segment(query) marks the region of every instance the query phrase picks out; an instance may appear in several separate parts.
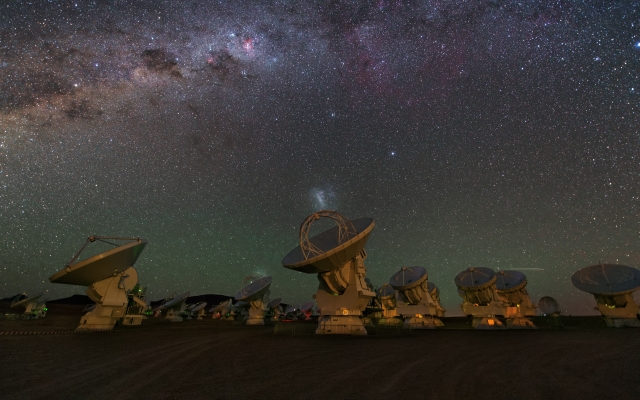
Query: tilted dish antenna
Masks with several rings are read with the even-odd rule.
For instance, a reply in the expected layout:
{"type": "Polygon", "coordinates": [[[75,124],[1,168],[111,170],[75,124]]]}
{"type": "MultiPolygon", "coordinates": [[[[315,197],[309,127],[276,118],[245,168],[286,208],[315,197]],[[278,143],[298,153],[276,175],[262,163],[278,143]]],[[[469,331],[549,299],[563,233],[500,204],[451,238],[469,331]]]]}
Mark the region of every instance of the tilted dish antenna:
{"type": "Polygon", "coordinates": [[[543,296],[545,297],[540,298],[538,303],[538,307],[543,314],[549,316],[559,316],[560,312],[559,306],[556,300],[552,297],[548,296],[543,296]]]}
{"type": "Polygon", "coordinates": [[[249,317],[246,323],[248,325],[264,325],[264,316],[265,312],[264,305],[264,295],[267,293],[272,282],[272,276],[268,276],[256,280],[246,286],[236,294],[235,299],[240,302],[241,301],[246,302],[250,305],[249,313],[249,317]]]}
{"type": "Polygon", "coordinates": [[[397,311],[397,307],[398,303],[396,297],[396,291],[389,283],[385,283],[376,290],[376,295],[379,303],[382,309],[382,318],[379,319],[377,323],[380,326],[400,326],[404,325],[404,321],[397,311]]]}
{"type": "Polygon", "coordinates": [[[497,329],[504,328],[503,324],[496,316],[504,314],[504,306],[496,288],[496,278],[495,273],[492,269],[484,267],[473,267],[460,272],[454,279],[459,294],[463,299],[462,310],[465,315],[473,317],[473,327],[477,329],[497,329]]]}
{"type": "Polygon", "coordinates": [[[299,236],[299,245],[283,258],[282,263],[285,268],[305,273],[316,274],[320,285],[314,298],[320,310],[316,334],[340,334],[367,335],[361,318],[371,298],[375,297],[375,293],[370,290],[365,280],[366,272],[364,261],[367,257],[364,247],[375,225],[373,218],[362,218],[351,221],[336,211],[322,210],[308,216],[301,224],[299,236]],[[322,218],[328,218],[335,222],[335,226],[309,238],[309,233],[313,222],[322,218]]]}
{"type": "Polygon", "coordinates": [[[127,318],[126,311],[129,300],[126,293],[133,289],[138,282],[138,275],[136,270],[133,266],[148,243],[146,239],[129,237],[118,237],[90,236],[68,264],[61,270],[49,278],[49,282],[84,286],[88,286],[86,293],[96,304],[95,310],[89,312],[82,317],[78,330],[109,330],[113,328],[117,321],[127,318]],[[115,247],[78,262],[81,254],[90,245],[97,242],[113,246],[115,247]],[[113,242],[125,242],[120,244],[113,242]]]}
{"type": "Polygon", "coordinates": [[[537,329],[529,318],[535,316],[536,307],[531,300],[525,288],[527,284],[526,276],[522,273],[518,271],[509,270],[499,271],[496,275],[496,289],[503,303],[506,307],[503,315],[506,319],[507,327],[513,329],[537,329]]]}
{"type": "Polygon", "coordinates": [[[296,321],[298,320],[298,316],[297,318],[299,308],[297,305],[293,304],[288,304],[284,311],[284,315],[283,317],[285,320],[296,321]]]}
{"type": "Polygon", "coordinates": [[[571,279],[574,286],[580,290],[591,294],[595,297],[597,304],[596,309],[603,315],[608,326],[613,327],[640,327],[640,321],[638,317],[640,310],[633,297],[633,293],[640,288],[640,270],[629,266],[612,264],[599,264],[583,268],[574,273],[571,279]]]}
{"type": "MultiPolygon", "coordinates": [[[[389,283],[385,283],[375,292],[379,300],[384,312],[389,311],[395,310],[397,306],[396,291],[389,283]]],[[[393,315],[387,316],[386,314],[384,315],[388,317],[392,317],[396,315],[394,311],[393,315]]]]}
{"type": "Polygon", "coordinates": [[[226,318],[232,307],[232,300],[231,298],[229,299],[221,302],[217,305],[212,307],[209,311],[209,312],[213,314],[213,319],[215,319],[226,318]]]}
{"type": "Polygon", "coordinates": [[[440,297],[440,293],[439,288],[435,285],[436,284],[428,280],[428,291],[430,295],[435,302],[441,306],[440,297]]]}
{"type": "Polygon", "coordinates": [[[280,306],[282,299],[283,298],[275,298],[269,302],[267,307],[269,311],[272,315],[271,320],[274,321],[279,321],[283,313],[282,307],[280,306]]]}
{"type": "Polygon", "coordinates": [[[40,298],[44,293],[42,292],[30,297],[25,294],[24,293],[20,295],[13,301],[10,306],[12,308],[25,307],[25,311],[22,316],[27,319],[37,319],[46,315],[46,300],[40,300],[40,298]]]}
{"type": "Polygon", "coordinates": [[[305,321],[311,321],[313,316],[313,311],[314,303],[315,302],[312,301],[304,303],[300,306],[300,312],[301,316],[303,316],[305,321]]]}
{"type": "Polygon", "coordinates": [[[205,308],[207,304],[207,302],[198,302],[187,307],[186,311],[187,311],[189,319],[196,318],[199,320],[203,320],[205,315],[206,315],[206,311],[205,308]]]}
{"type": "Polygon", "coordinates": [[[403,316],[405,329],[431,329],[444,326],[442,322],[439,318],[444,316],[444,310],[431,296],[428,286],[428,276],[427,272],[423,267],[417,266],[411,267],[403,267],[390,278],[389,284],[396,290],[397,306],[397,313],[403,316]]]}
{"type": "Polygon", "coordinates": [[[187,306],[186,306],[185,302],[190,295],[190,290],[179,294],[172,293],[172,295],[163,301],[155,310],[158,311],[167,310],[165,319],[167,319],[173,322],[183,322],[185,316],[187,316],[186,310],[187,306]]]}

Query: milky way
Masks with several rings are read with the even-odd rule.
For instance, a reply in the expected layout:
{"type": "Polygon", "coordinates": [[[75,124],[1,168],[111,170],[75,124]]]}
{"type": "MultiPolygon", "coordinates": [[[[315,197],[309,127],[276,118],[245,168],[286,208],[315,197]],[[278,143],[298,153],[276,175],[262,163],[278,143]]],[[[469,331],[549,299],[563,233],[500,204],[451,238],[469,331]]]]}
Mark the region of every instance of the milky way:
{"type": "Polygon", "coordinates": [[[60,270],[91,234],[146,237],[150,243],[137,264],[142,282],[156,299],[175,291],[235,294],[247,274],[273,275],[272,295],[294,303],[308,300],[318,284],[315,277],[284,269],[279,261],[296,244],[300,222],[319,207],[336,207],[349,218],[373,217],[377,224],[368,245],[367,274],[378,287],[402,266],[423,265],[440,289],[444,307],[459,314],[454,275],[470,266],[524,270],[533,300],[549,294],[569,313],[593,313],[594,299],[572,287],[569,276],[577,269],[600,261],[640,266],[640,143],[638,106],[640,101],[640,4],[627,1],[381,1],[297,1],[23,1],[0,5],[0,295],[46,291],[50,298],[84,292],[82,287],[49,284],[47,277],[60,270]]]}

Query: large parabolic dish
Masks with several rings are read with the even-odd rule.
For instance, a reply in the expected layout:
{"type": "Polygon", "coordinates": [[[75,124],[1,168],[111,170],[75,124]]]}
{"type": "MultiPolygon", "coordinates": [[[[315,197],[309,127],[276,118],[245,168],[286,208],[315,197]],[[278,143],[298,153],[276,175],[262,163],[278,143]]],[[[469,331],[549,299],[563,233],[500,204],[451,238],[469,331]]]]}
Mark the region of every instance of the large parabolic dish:
{"type": "Polygon", "coordinates": [[[266,292],[269,288],[272,282],[272,276],[267,276],[254,281],[239,291],[235,296],[235,300],[240,301],[250,302],[257,299],[262,297],[266,292]]]}
{"type": "MultiPolygon", "coordinates": [[[[51,283],[58,283],[85,286],[89,286],[94,283],[115,275],[134,265],[144,249],[148,242],[146,239],[138,238],[130,238],[131,242],[119,246],[79,262],[75,262],[79,254],[64,268],[49,278],[51,283]]],[[[89,238],[87,243],[92,240],[89,238]]]]}
{"type": "Polygon", "coordinates": [[[426,270],[422,267],[418,266],[412,267],[404,267],[396,273],[391,277],[389,282],[392,287],[397,290],[408,290],[416,287],[422,284],[428,277],[426,270]]]}
{"type": "Polygon", "coordinates": [[[156,310],[159,310],[170,309],[177,306],[181,305],[189,296],[190,298],[190,291],[186,291],[169,299],[169,300],[157,307],[156,310]]]}
{"type": "Polygon", "coordinates": [[[282,301],[282,298],[276,298],[274,299],[273,299],[269,302],[268,307],[270,309],[274,308],[280,305],[282,301]]]}
{"type": "Polygon", "coordinates": [[[339,225],[331,228],[309,239],[301,238],[301,244],[288,253],[282,260],[282,264],[286,268],[306,273],[323,273],[332,271],[342,267],[364,249],[369,236],[375,225],[373,218],[361,218],[351,221],[352,227],[345,228],[339,225]],[[315,252],[302,251],[306,241],[315,248],[315,252]]]}
{"type": "Polygon", "coordinates": [[[571,279],[574,286],[580,290],[588,293],[600,295],[618,295],[631,293],[640,288],[640,270],[635,268],[623,265],[607,264],[599,264],[583,268],[576,272],[571,279]]]}
{"type": "Polygon", "coordinates": [[[545,296],[540,299],[538,303],[538,307],[543,314],[548,315],[556,314],[559,310],[559,306],[557,302],[553,297],[545,296]]]}
{"type": "Polygon", "coordinates": [[[30,297],[26,297],[26,295],[21,295],[22,298],[19,300],[14,300],[11,304],[11,308],[23,306],[29,305],[27,304],[35,302],[45,293],[42,292],[40,293],[30,297]]]}
{"type": "Polygon", "coordinates": [[[518,271],[508,270],[504,270],[506,271],[501,271],[496,274],[496,289],[500,291],[506,292],[510,292],[519,290],[525,287],[527,283],[526,276],[522,273],[518,271]]]}
{"type": "Polygon", "coordinates": [[[478,290],[492,285],[496,280],[495,273],[492,269],[484,267],[473,267],[461,272],[456,276],[454,281],[457,286],[462,289],[473,289],[478,290]]]}

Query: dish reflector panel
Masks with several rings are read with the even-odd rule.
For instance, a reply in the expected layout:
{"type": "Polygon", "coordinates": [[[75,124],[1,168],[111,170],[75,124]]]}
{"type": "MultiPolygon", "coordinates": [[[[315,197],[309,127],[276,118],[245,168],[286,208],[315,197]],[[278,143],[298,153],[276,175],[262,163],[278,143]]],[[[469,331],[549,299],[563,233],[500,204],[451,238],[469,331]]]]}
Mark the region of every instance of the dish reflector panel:
{"type": "Polygon", "coordinates": [[[500,291],[508,292],[515,291],[522,289],[527,283],[525,275],[519,271],[505,270],[506,271],[501,271],[496,274],[496,289],[500,291]]]}
{"type": "Polygon", "coordinates": [[[10,307],[13,308],[13,307],[17,307],[29,304],[29,303],[37,301],[44,293],[42,292],[40,293],[35,295],[31,297],[26,297],[18,301],[16,301],[12,302],[10,307]]]}
{"type": "Polygon", "coordinates": [[[540,299],[538,303],[538,307],[543,314],[553,314],[559,311],[559,306],[557,302],[554,298],[547,296],[545,296],[540,299]]]}
{"type": "Polygon", "coordinates": [[[433,297],[435,296],[439,298],[439,293],[440,293],[438,288],[433,282],[429,281],[428,284],[428,291],[432,296],[433,297]]]}
{"type": "Polygon", "coordinates": [[[196,304],[189,310],[194,313],[199,311],[206,307],[207,303],[205,302],[200,302],[196,304]]]}
{"type": "Polygon", "coordinates": [[[378,297],[382,300],[387,299],[393,297],[395,297],[395,290],[390,284],[386,283],[380,287],[377,291],[377,293],[378,297]]]}
{"type": "Polygon", "coordinates": [[[281,303],[282,299],[283,298],[275,298],[269,302],[268,307],[271,308],[277,307],[281,303]]]}
{"type": "Polygon", "coordinates": [[[51,283],[58,283],[87,286],[117,274],[133,266],[148,243],[146,239],[137,238],[133,241],[96,255],[85,260],[67,265],[64,269],[53,275],[49,279],[51,283]]]}
{"type": "Polygon", "coordinates": [[[390,278],[390,284],[394,289],[399,290],[406,290],[414,288],[422,284],[428,277],[426,270],[423,267],[416,266],[412,267],[404,267],[390,278]]]}
{"type": "Polygon", "coordinates": [[[183,302],[190,296],[190,292],[188,291],[177,296],[163,304],[158,307],[157,309],[166,309],[171,308],[183,302]]]}
{"type": "Polygon", "coordinates": [[[481,289],[492,285],[496,281],[495,273],[492,269],[484,267],[473,267],[459,273],[455,278],[455,284],[462,289],[481,289]]]}
{"type": "Polygon", "coordinates": [[[375,225],[373,218],[362,218],[350,221],[356,233],[347,236],[348,240],[341,242],[339,226],[333,227],[315,236],[308,241],[322,253],[306,260],[300,246],[296,247],[283,258],[282,263],[284,267],[294,270],[306,273],[322,273],[332,271],[341,267],[354,258],[362,251],[375,225]]]}
{"type": "Polygon", "coordinates": [[[574,286],[580,290],[593,294],[606,294],[606,295],[631,293],[640,287],[640,270],[635,268],[623,265],[607,264],[600,264],[583,268],[576,272],[571,279],[574,286]]]}
{"type": "Polygon", "coordinates": [[[302,312],[305,312],[310,310],[313,308],[314,302],[310,301],[312,302],[307,302],[302,305],[301,306],[299,310],[302,312]]]}
{"type": "Polygon", "coordinates": [[[249,302],[258,298],[262,297],[269,288],[272,281],[272,276],[266,276],[268,277],[261,278],[253,282],[246,286],[236,294],[235,299],[238,301],[244,301],[249,302]]]}

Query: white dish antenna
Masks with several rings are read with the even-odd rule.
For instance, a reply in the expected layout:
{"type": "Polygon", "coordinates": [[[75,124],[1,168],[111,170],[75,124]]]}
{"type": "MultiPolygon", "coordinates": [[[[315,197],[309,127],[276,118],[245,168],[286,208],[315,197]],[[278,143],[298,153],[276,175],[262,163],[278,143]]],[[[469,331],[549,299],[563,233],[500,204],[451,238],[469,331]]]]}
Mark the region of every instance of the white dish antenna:
{"type": "Polygon", "coordinates": [[[268,276],[256,280],[252,282],[246,286],[235,295],[235,299],[238,301],[250,302],[256,299],[260,298],[268,291],[270,286],[272,282],[272,277],[268,276]]]}
{"type": "Polygon", "coordinates": [[[525,287],[527,283],[526,277],[522,272],[510,270],[499,271],[496,275],[496,286],[497,292],[506,308],[503,314],[507,321],[507,326],[512,329],[537,329],[529,317],[535,317],[536,307],[531,300],[525,287]]]}
{"type": "Polygon", "coordinates": [[[583,268],[575,273],[571,279],[574,286],[580,290],[594,295],[597,303],[597,308],[605,318],[607,325],[611,327],[640,327],[640,321],[638,317],[640,310],[633,297],[633,293],[640,288],[640,270],[629,266],[612,264],[599,264],[583,268]]]}
{"type": "Polygon", "coordinates": [[[439,317],[444,317],[444,310],[438,302],[433,299],[430,292],[428,283],[428,275],[426,269],[417,265],[412,267],[403,267],[391,277],[389,283],[396,292],[397,307],[396,312],[404,318],[404,326],[408,329],[431,329],[444,326],[439,317]]]}
{"type": "Polygon", "coordinates": [[[208,302],[200,302],[198,303],[192,304],[191,306],[187,308],[188,311],[192,313],[196,313],[202,310],[206,307],[207,303],[208,302]]]}
{"type": "Polygon", "coordinates": [[[300,309],[299,310],[304,313],[305,312],[312,311],[314,304],[313,300],[309,302],[303,303],[300,307],[300,309]]]}
{"type": "Polygon", "coordinates": [[[205,306],[206,308],[207,302],[197,302],[199,303],[192,304],[187,307],[186,311],[188,315],[188,319],[195,318],[199,320],[203,320],[206,313],[205,306]]]}
{"type": "Polygon", "coordinates": [[[92,236],[87,239],[84,245],[66,266],[66,267],[50,277],[49,279],[51,283],[59,283],[86,286],[90,286],[99,281],[110,278],[123,272],[134,265],[137,260],[148,243],[146,239],[136,238],[120,238],[110,237],[92,236]],[[112,244],[117,247],[94,256],[80,262],[76,262],[83,251],[92,243],[99,241],[112,244]],[[127,241],[127,243],[120,245],[111,242],[117,241],[127,241]]]}
{"type": "Polygon", "coordinates": [[[275,298],[269,302],[268,307],[271,309],[276,307],[280,305],[282,301],[282,298],[275,298]]]}
{"type": "Polygon", "coordinates": [[[39,300],[43,294],[42,292],[30,297],[25,294],[20,295],[12,302],[10,307],[13,308],[24,307],[25,309],[23,314],[23,318],[28,319],[36,319],[44,317],[46,314],[47,309],[46,306],[46,300],[39,300]]]}
{"type": "Polygon", "coordinates": [[[184,318],[189,316],[187,309],[186,301],[190,295],[190,291],[187,291],[180,294],[174,294],[165,300],[161,305],[156,308],[156,311],[168,310],[167,311],[165,318],[173,322],[180,322],[184,321],[184,318]]]}
{"type": "Polygon", "coordinates": [[[366,270],[364,262],[367,256],[364,247],[375,225],[373,218],[362,218],[351,221],[336,211],[322,210],[308,216],[300,226],[299,245],[291,251],[283,258],[282,263],[285,268],[305,273],[316,274],[320,283],[315,299],[320,310],[316,334],[340,334],[367,335],[361,318],[371,298],[376,296],[366,283],[366,270]],[[337,225],[310,238],[309,236],[312,224],[322,218],[333,220],[337,225]]]}
{"type": "Polygon", "coordinates": [[[497,318],[498,315],[502,316],[504,312],[505,307],[496,289],[496,279],[495,272],[491,269],[484,267],[469,268],[461,272],[455,277],[454,281],[463,300],[462,309],[465,315],[472,316],[473,320],[473,327],[476,329],[499,329],[504,328],[504,324],[497,318]]]}
{"type": "Polygon", "coordinates": [[[575,273],[571,279],[574,286],[580,290],[589,293],[597,295],[622,295],[632,293],[640,288],[640,270],[625,265],[605,264],[599,264],[583,268],[575,273]]]}
{"type": "Polygon", "coordinates": [[[166,299],[159,305],[161,306],[156,307],[156,310],[164,310],[180,308],[180,307],[190,296],[190,291],[187,291],[180,294],[175,294],[166,299]]]}
{"type": "Polygon", "coordinates": [[[45,293],[42,292],[31,297],[27,297],[25,293],[19,296],[11,303],[10,307],[13,308],[24,306],[24,307],[28,307],[28,305],[33,303],[37,303],[38,299],[45,293]]]}
{"type": "MultiPolygon", "coordinates": [[[[249,310],[249,314],[246,323],[248,325],[264,325],[264,316],[265,312],[264,305],[264,296],[268,293],[272,280],[272,276],[267,276],[255,280],[246,286],[236,294],[235,298],[239,303],[243,302],[248,304],[249,310]]],[[[236,304],[236,308],[238,308],[238,304],[236,304]]]]}
{"type": "Polygon", "coordinates": [[[132,290],[138,284],[138,274],[133,266],[147,245],[147,239],[97,236],[90,236],[68,264],[61,270],[49,278],[50,282],[84,286],[88,286],[86,293],[96,304],[95,309],[82,317],[78,330],[111,330],[117,321],[126,319],[126,312],[129,300],[127,293],[132,290]],[[112,249],[105,251],[81,261],[80,256],[87,248],[96,242],[114,247],[112,249]]]}
{"type": "Polygon", "coordinates": [[[559,306],[556,300],[552,297],[548,296],[545,296],[540,299],[538,303],[538,307],[544,315],[558,315],[560,312],[559,306]]]}

